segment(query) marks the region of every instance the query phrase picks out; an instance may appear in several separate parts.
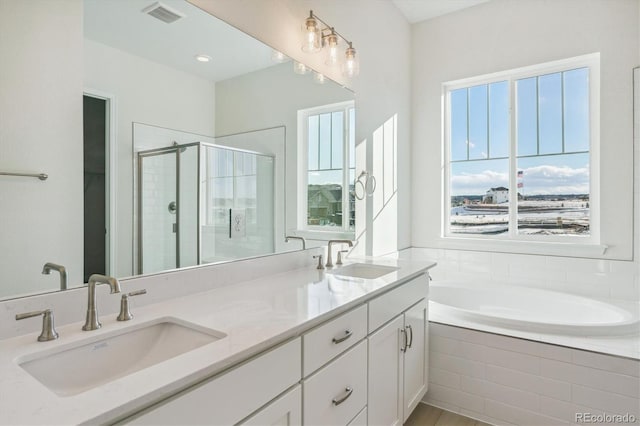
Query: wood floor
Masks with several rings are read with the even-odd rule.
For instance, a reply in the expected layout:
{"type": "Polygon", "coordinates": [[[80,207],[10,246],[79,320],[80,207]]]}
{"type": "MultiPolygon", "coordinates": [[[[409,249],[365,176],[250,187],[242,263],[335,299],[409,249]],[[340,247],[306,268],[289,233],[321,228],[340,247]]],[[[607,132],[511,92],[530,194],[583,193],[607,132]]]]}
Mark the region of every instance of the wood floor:
{"type": "Polygon", "coordinates": [[[420,403],[415,409],[407,421],[404,426],[490,426],[489,424],[466,417],[428,405],[420,403]]]}

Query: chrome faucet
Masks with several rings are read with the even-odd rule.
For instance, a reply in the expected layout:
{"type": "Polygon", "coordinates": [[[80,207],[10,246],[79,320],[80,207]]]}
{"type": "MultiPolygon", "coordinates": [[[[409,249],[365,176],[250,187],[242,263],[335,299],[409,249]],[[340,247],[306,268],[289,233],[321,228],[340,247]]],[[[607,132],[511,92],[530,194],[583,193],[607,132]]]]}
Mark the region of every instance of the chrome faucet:
{"type": "Polygon", "coordinates": [[[46,262],[43,267],[42,274],[49,275],[53,269],[60,274],[60,290],[67,290],[67,275],[66,268],[61,265],[49,262],[46,262]]]}
{"type": "Polygon", "coordinates": [[[100,284],[109,284],[112,293],[120,293],[121,290],[119,281],[115,278],[98,274],[94,274],[89,277],[88,284],[88,304],[87,308],[86,321],[82,329],[86,331],[95,330],[101,327],[98,317],[97,311],[95,287],[100,284]]]}
{"type": "Polygon", "coordinates": [[[296,239],[301,241],[302,243],[302,250],[305,250],[306,248],[306,242],[305,238],[296,236],[286,236],[285,239],[285,243],[288,243],[290,239],[296,239]]]}
{"type": "Polygon", "coordinates": [[[330,268],[334,266],[332,260],[332,244],[348,244],[349,247],[353,247],[353,242],[350,240],[329,240],[328,245],[328,249],[326,267],[330,268]]]}
{"type": "Polygon", "coordinates": [[[54,322],[54,317],[52,309],[45,309],[45,310],[29,312],[25,313],[17,314],[15,317],[16,320],[20,320],[33,317],[42,315],[43,317],[42,330],[40,334],[37,339],[39,342],[43,342],[58,339],[59,336],[55,329],[54,322]]]}

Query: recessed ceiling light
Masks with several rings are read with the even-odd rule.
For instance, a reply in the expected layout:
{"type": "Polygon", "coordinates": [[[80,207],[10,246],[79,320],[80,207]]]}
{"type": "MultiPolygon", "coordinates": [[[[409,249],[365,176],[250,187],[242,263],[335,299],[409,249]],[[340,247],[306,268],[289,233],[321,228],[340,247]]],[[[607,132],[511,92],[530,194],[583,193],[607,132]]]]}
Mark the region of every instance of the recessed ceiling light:
{"type": "Polygon", "coordinates": [[[210,56],[202,54],[199,54],[195,56],[195,59],[200,62],[207,63],[205,62],[209,62],[213,59],[210,56]]]}

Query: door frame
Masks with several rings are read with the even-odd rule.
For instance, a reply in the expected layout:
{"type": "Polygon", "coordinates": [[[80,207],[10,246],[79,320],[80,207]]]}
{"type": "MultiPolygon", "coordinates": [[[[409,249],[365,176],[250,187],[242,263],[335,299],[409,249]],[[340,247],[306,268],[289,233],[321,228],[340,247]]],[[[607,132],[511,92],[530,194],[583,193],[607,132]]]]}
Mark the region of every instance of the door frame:
{"type": "Polygon", "coordinates": [[[116,96],[112,94],[99,90],[91,88],[84,88],[83,92],[83,96],[104,100],[106,104],[105,125],[105,132],[106,158],[105,171],[107,175],[105,193],[106,216],[105,225],[106,229],[105,248],[105,264],[106,274],[112,276],[117,276],[117,260],[116,251],[117,221],[116,222],[117,202],[117,133],[116,96]]]}

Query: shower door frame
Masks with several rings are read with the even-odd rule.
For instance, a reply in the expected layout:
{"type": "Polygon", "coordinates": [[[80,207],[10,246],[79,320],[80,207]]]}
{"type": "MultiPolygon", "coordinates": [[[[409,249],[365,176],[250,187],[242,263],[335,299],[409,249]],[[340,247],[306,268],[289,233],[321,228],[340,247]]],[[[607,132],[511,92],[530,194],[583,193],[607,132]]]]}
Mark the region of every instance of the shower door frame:
{"type": "MultiPolygon", "coordinates": [[[[137,173],[138,189],[137,193],[138,227],[138,263],[137,261],[138,274],[142,274],[143,266],[143,253],[142,234],[143,230],[142,217],[142,164],[143,158],[167,154],[174,151],[176,155],[176,198],[177,202],[176,219],[177,226],[176,237],[176,265],[175,269],[181,268],[180,263],[180,171],[180,152],[185,148],[196,146],[198,147],[197,152],[197,221],[196,225],[198,230],[196,240],[197,247],[196,266],[201,265],[202,248],[201,237],[201,221],[202,217],[201,206],[201,194],[202,172],[201,163],[203,147],[216,148],[237,152],[245,153],[272,158],[274,162],[274,167],[272,171],[272,178],[274,186],[275,184],[275,156],[261,152],[205,142],[199,141],[195,142],[182,144],[177,144],[167,147],[144,150],[137,153],[137,173]]],[[[273,208],[274,217],[273,226],[275,232],[275,202],[273,208]]],[[[150,273],[157,273],[162,271],[156,271],[150,273]]]]}
{"type": "MultiPolygon", "coordinates": [[[[181,203],[180,198],[180,154],[182,150],[193,146],[197,146],[197,176],[198,176],[196,192],[198,194],[197,201],[197,246],[196,265],[200,264],[201,249],[200,234],[199,230],[201,222],[200,213],[200,182],[201,168],[200,163],[201,157],[200,142],[195,142],[186,144],[178,144],[168,147],[151,149],[138,152],[138,164],[137,171],[138,189],[137,193],[138,203],[138,274],[143,274],[143,217],[142,213],[143,209],[142,204],[143,187],[142,180],[142,167],[143,159],[150,157],[169,154],[173,152],[175,155],[176,166],[175,170],[176,180],[176,229],[175,267],[171,269],[181,269],[180,262],[180,207],[181,203]]],[[[150,273],[156,273],[161,271],[155,271],[150,273]]]]}

